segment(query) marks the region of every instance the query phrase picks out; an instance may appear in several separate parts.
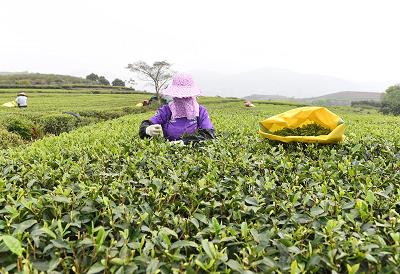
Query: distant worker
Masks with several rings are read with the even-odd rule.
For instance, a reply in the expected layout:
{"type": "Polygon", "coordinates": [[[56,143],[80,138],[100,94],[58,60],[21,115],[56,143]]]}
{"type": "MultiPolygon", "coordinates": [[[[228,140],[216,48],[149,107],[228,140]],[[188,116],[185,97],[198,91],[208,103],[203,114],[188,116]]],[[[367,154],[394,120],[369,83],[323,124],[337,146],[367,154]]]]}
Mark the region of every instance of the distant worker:
{"type": "Polygon", "coordinates": [[[247,107],[255,107],[255,105],[250,102],[252,101],[247,100],[246,102],[245,100],[244,106],[247,107]]]}
{"type": "Polygon", "coordinates": [[[143,100],[143,102],[141,103],[136,104],[137,107],[142,107],[151,105],[158,104],[159,101],[161,106],[167,104],[172,101],[172,97],[168,96],[161,96],[160,100],[158,100],[156,96],[152,96],[149,100],[143,100]]]}
{"type": "MultiPolygon", "coordinates": [[[[172,101],[172,97],[171,96],[161,95],[160,100],[160,104],[163,105],[167,104],[172,101]]],[[[159,100],[158,100],[157,96],[152,96],[148,101],[148,105],[155,104],[153,103],[158,103],[159,100]]]]}
{"type": "Polygon", "coordinates": [[[157,102],[158,100],[157,96],[152,96],[148,101],[149,104],[153,104],[157,102]]]}
{"type": "Polygon", "coordinates": [[[26,108],[27,106],[27,95],[23,92],[17,94],[16,102],[19,108],[26,108]]]}
{"type": "Polygon", "coordinates": [[[164,95],[162,96],[161,97],[161,105],[164,105],[169,103],[173,101],[173,97],[164,95]]]}
{"type": "Polygon", "coordinates": [[[209,117],[207,109],[203,106],[198,104],[196,97],[200,95],[200,89],[194,83],[190,75],[182,74],[178,74],[173,77],[172,84],[167,88],[161,92],[164,96],[172,96],[172,101],[160,107],[155,115],[148,120],[143,121],[140,126],[139,135],[141,138],[162,136],[166,139],[175,143],[182,144],[186,144],[214,138],[214,127],[209,117]]]}

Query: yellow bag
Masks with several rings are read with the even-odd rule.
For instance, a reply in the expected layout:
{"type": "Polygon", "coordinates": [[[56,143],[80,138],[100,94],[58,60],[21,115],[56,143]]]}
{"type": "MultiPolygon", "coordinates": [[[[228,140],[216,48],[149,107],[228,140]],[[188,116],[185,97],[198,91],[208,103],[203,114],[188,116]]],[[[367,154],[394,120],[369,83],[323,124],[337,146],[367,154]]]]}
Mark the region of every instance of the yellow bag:
{"type": "Polygon", "coordinates": [[[17,105],[15,101],[12,101],[10,102],[5,103],[1,106],[8,107],[16,107],[17,105]]]}
{"type": "Polygon", "coordinates": [[[319,143],[328,144],[343,141],[345,137],[344,134],[345,127],[344,122],[340,117],[323,107],[301,107],[276,115],[260,122],[260,128],[259,133],[262,137],[287,143],[292,142],[319,143]],[[274,135],[273,132],[286,128],[297,128],[311,123],[316,123],[331,130],[331,131],[328,135],[310,136],[284,136],[274,135]]]}

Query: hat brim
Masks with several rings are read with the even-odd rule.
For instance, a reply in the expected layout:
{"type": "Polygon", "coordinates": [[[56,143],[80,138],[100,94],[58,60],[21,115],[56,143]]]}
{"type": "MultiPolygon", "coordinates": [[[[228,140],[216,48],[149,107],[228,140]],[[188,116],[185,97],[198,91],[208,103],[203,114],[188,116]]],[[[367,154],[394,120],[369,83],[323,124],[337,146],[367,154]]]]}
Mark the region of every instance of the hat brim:
{"type": "Polygon", "coordinates": [[[201,91],[198,87],[194,86],[190,87],[183,87],[171,86],[169,87],[168,87],[162,91],[161,92],[163,95],[168,96],[180,98],[191,97],[197,96],[201,95],[201,91]]]}

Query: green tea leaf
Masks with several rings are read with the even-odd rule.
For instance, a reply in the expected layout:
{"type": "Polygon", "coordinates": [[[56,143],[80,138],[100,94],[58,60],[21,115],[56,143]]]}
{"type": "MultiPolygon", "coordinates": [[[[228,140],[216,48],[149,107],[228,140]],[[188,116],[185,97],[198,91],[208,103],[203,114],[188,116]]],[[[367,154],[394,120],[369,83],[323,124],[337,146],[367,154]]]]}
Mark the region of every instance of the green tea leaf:
{"type": "Polygon", "coordinates": [[[237,261],[230,259],[231,260],[227,260],[229,261],[225,263],[231,268],[231,269],[240,273],[243,273],[244,269],[243,268],[237,261]]]}
{"type": "Polygon", "coordinates": [[[324,214],[324,210],[322,208],[318,207],[313,207],[312,209],[311,207],[310,214],[314,217],[315,217],[322,214],[323,212],[324,214]]]}
{"type": "Polygon", "coordinates": [[[165,235],[169,235],[174,236],[177,240],[179,237],[176,232],[166,227],[162,227],[164,228],[161,228],[160,232],[167,234],[165,235]]]}
{"type": "Polygon", "coordinates": [[[291,264],[291,269],[290,267],[291,271],[290,269],[290,274],[297,274],[298,269],[298,265],[296,260],[293,260],[291,264]]]}
{"type": "Polygon", "coordinates": [[[196,219],[205,224],[208,224],[209,220],[208,219],[204,214],[194,213],[193,215],[196,219]]]}
{"type": "Polygon", "coordinates": [[[202,240],[201,242],[203,249],[207,255],[210,259],[215,259],[216,257],[216,251],[214,246],[212,242],[210,242],[207,240],[202,240]]]}
{"type": "Polygon", "coordinates": [[[197,248],[198,246],[195,242],[191,241],[183,240],[178,241],[173,243],[172,244],[170,248],[172,250],[178,248],[186,247],[190,247],[197,248]]]}
{"type": "Polygon", "coordinates": [[[1,236],[1,238],[4,243],[11,252],[19,256],[22,256],[23,248],[19,240],[10,235],[5,235],[1,236]]]}
{"type": "Polygon", "coordinates": [[[88,274],[93,274],[98,273],[104,270],[106,268],[99,262],[95,263],[95,264],[91,266],[87,273],[88,274]]]}
{"type": "Polygon", "coordinates": [[[348,271],[348,274],[354,274],[358,271],[360,264],[356,264],[352,265],[347,264],[346,266],[348,271]]]}
{"type": "Polygon", "coordinates": [[[99,227],[96,237],[96,247],[98,248],[103,245],[104,241],[107,236],[108,233],[105,231],[104,227],[99,227]]]}
{"type": "Polygon", "coordinates": [[[124,265],[125,261],[123,259],[119,258],[112,258],[110,261],[111,264],[116,265],[124,265]]]}
{"type": "Polygon", "coordinates": [[[27,220],[18,224],[13,224],[12,227],[14,227],[16,230],[17,231],[21,232],[20,233],[24,232],[24,231],[32,226],[38,222],[35,220],[27,220]]]}
{"type": "Polygon", "coordinates": [[[58,239],[57,238],[56,234],[47,227],[45,226],[46,227],[42,227],[41,230],[54,239],[58,239]]]}
{"type": "Polygon", "coordinates": [[[367,194],[365,199],[370,205],[374,205],[373,204],[375,200],[375,197],[373,192],[369,190],[368,189],[367,194]]]}

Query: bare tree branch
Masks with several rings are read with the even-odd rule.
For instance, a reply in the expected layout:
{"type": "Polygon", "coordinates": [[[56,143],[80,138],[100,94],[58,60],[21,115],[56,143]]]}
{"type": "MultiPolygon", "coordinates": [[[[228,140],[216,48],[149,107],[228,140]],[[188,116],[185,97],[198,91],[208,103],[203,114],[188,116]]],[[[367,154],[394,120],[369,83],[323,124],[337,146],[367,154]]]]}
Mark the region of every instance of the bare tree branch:
{"type": "Polygon", "coordinates": [[[156,95],[159,99],[160,95],[160,92],[165,86],[167,82],[171,79],[175,72],[171,70],[171,64],[166,61],[160,61],[154,62],[152,66],[143,61],[138,61],[127,65],[129,66],[125,67],[136,74],[139,79],[143,81],[150,82],[154,88],[156,93],[156,95]]]}

